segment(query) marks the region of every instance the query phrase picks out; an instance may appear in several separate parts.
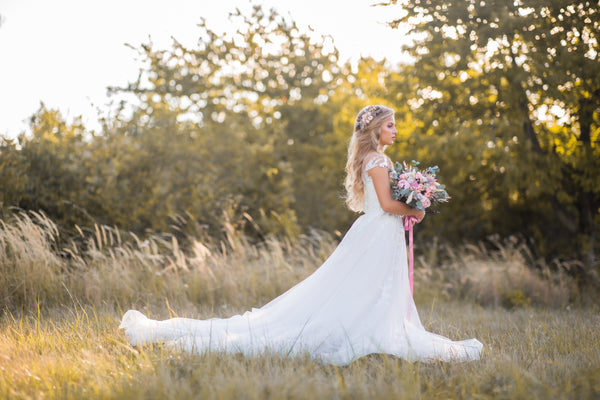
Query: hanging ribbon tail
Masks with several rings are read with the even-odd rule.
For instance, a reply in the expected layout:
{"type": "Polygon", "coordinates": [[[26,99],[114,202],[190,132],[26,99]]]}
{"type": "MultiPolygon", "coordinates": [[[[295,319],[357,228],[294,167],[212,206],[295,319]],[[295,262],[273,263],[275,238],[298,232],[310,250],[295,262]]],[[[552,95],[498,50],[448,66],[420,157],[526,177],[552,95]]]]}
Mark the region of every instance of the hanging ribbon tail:
{"type": "Polygon", "coordinates": [[[412,216],[405,216],[404,219],[404,229],[409,232],[409,253],[408,257],[409,271],[409,281],[410,285],[411,295],[413,295],[413,269],[414,265],[413,246],[413,225],[417,222],[417,218],[412,216]]]}

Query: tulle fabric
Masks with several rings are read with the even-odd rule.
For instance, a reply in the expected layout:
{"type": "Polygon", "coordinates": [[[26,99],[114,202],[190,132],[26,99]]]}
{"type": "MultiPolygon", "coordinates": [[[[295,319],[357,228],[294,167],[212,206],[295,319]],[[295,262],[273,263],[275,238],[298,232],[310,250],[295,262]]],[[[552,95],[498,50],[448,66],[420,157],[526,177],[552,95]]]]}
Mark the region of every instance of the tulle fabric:
{"type": "MultiPolygon", "coordinates": [[[[476,339],[456,341],[425,331],[421,323],[409,289],[404,231],[401,218],[382,212],[371,180],[365,170],[365,213],[357,219],[330,257],[310,276],[262,307],[226,319],[217,318],[202,320],[177,318],[161,321],[151,320],[138,311],[130,310],[124,315],[120,328],[124,329],[127,340],[133,345],[154,342],[162,342],[193,353],[216,351],[254,355],[266,352],[284,355],[308,355],[316,360],[337,365],[345,365],[365,355],[373,353],[386,353],[413,361],[463,361],[479,359],[483,345],[476,339]]],[[[372,162],[369,167],[384,166],[379,162],[372,162]]]]}

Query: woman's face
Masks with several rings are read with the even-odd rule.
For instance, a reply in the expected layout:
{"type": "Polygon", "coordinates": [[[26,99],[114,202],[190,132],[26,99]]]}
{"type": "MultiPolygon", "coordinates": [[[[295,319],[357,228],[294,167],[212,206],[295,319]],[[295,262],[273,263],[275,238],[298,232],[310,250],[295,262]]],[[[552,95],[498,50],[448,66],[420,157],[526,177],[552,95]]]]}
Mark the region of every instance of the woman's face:
{"type": "Polygon", "coordinates": [[[390,116],[384,123],[381,128],[379,143],[381,147],[385,146],[392,145],[394,142],[397,132],[395,125],[395,121],[394,116],[390,116]]]}

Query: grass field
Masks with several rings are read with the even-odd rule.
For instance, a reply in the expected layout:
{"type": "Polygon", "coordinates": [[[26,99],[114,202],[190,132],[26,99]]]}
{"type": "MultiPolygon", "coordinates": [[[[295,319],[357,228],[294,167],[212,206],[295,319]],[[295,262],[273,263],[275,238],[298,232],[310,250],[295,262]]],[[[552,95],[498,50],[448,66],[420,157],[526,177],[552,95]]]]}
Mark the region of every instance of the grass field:
{"type": "Polygon", "coordinates": [[[45,218],[24,216],[0,228],[0,267],[2,314],[0,321],[0,399],[98,399],[209,398],[276,399],[280,398],[409,399],[600,399],[600,314],[593,301],[576,301],[581,292],[561,270],[561,265],[544,265],[516,243],[499,245],[495,251],[469,246],[451,251],[432,250],[419,256],[415,285],[416,299],[422,322],[429,330],[455,339],[478,338],[485,346],[483,360],[467,363],[412,363],[382,355],[367,356],[345,367],[318,364],[306,358],[289,358],[266,355],[254,358],[212,353],[196,356],[175,352],[158,345],[141,348],[130,347],[117,327],[124,310],[133,306],[158,319],[175,315],[201,318],[230,315],[264,303],[315,269],[335,246],[335,240],[323,233],[306,236],[293,243],[275,239],[256,247],[231,231],[227,241],[205,245],[192,240],[182,249],[174,238],[154,237],[144,241],[101,227],[90,233],[81,232],[81,241],[58,248],[56,227],[45,218]]]}

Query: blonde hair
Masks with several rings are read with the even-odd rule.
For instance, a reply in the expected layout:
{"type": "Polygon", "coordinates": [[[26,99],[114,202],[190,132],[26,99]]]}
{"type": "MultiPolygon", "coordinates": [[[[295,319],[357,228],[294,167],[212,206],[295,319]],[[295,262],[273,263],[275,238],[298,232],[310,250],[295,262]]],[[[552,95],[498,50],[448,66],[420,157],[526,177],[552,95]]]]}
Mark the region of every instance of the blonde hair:
{"type": "Polygon", "coordinates": [[[346,171],[345,186],[346,190],[346,203],[351,210],[358,212],[363,211],[364,193],[364,186],[362,175],[365,157],[369,154],[381,150],[379,146],[379,141],[382,127],[384,123],[389,117],[394,115],[394,111],[390,108],[380,105],[369,105],[362,109],[357,115],[354,126],[354,131],[349,143],[348,152],[348,158],[345,169],[346,171]]]}

